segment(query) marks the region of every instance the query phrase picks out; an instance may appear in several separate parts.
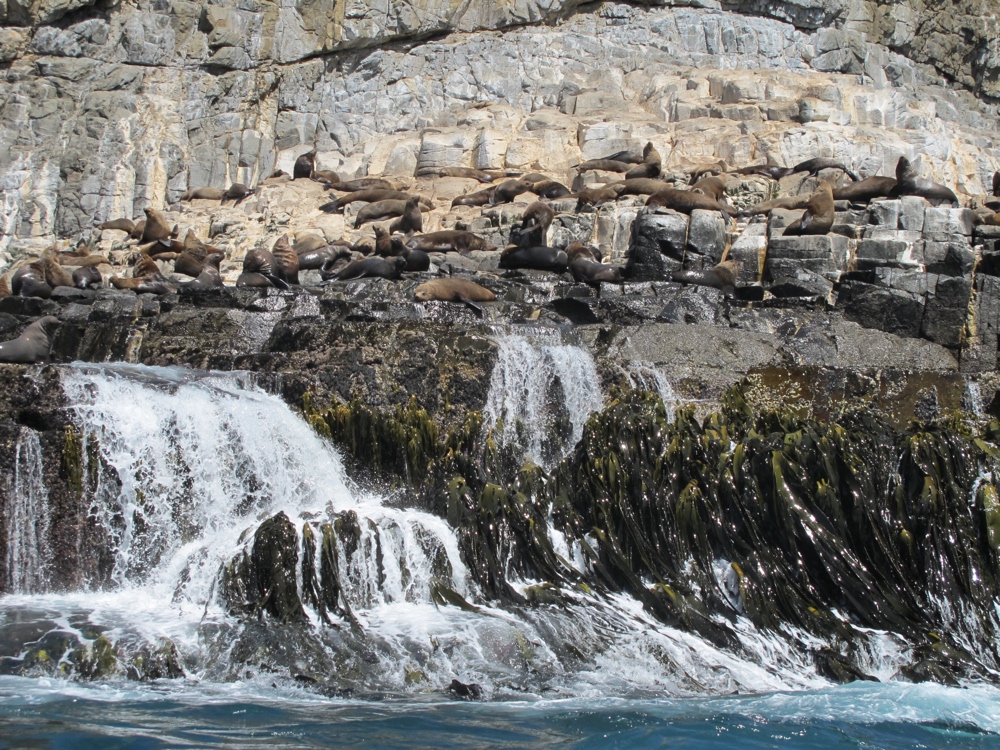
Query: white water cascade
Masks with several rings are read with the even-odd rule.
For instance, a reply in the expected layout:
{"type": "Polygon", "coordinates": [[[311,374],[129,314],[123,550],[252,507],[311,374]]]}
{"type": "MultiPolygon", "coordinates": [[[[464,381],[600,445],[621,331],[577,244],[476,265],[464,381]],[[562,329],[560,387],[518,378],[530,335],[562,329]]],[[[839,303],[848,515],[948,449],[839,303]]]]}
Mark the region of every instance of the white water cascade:
{"type": "Polygon", "coordinates": [[[4,514],[8,528],[7,558],[6,565],[9,591],[25,594],[34,594],[45,591],[51,552],[47,544],[50,522],[50,512],[48,495],[44,482],[42,452],[38,432],[22,426],[15,451],[14,485],[6,499],[4,514]]]}
{"type": "MultiPolygon", "coordinates": [[[[338,453],[281,400],[254,387],[247,376],[123,365],[65,367],[63,387],[86,445],[94,438],[97,455],[84,455],[92,522],[101,532],[107,574],[75,593],[42,593],[44,579],[0,598],[0,635],[26,627],[92,642],[96,629],[124,652],[130,644],[160,644],[167,638],[180,655],[187,677],[205,680],[253,680],[259,667],[267,665],[276,673],[320,679],[339,678],[360,689],[412,693],[442,690],[453,679],[482,685],[486,695],[495,697],[545,693],[554,696],[665,695],[771,691],[817,687],[827,683],[816,673],[809,650],[825,645],[805,633],[765,634],[740,617],[733,627],[740,637],[740,654],[722,650],[695,635],[662,624],[627,594],[597,594],[584,587],[563,587],[559,606],[505,608],[482,597],[463,562],[458,534],[439,516],[403,507],[406,497],[384,498],[364,493],[348,479],[338,453]],[[251,543],[259,523],[283,511],[296,527],[301,551],[304,525],[334,521],[352,511],[357,519],[352,551],[338,538],[337,555],[343,594],[354,619],[326,622],[307,605],[308,628],[286,631],[255,616],[242,620],[228,610],[219,592],[220,570],[251,543]]],[[[549,363],[578,388],[588,377],[591,384],[569,410],[576,435],[589,409],[600,407],[592,360],[553,342],[540,349],[516,337],[504,343],[506,355],[549,363]]],[[[896,638],[873,632],[863,666],[876,675],[890,677],[906,655],[896,638]]],[[[25,468],[42,466],[36,434],[23,436],[25,468]]],[[[582,567],[585,561],[551,530],[553,545],[582,567]]],[[[542,581],[510,581],[525,597],[542,581]]],[[[33,490],[17,494],[18,502],[42,502],[33,490]]],[[[538,373],[522,389],[551,382],[538,373]]],[[[540,445],[542,428],[533,422],[532,445],[540,445]]],[[[507,361],[504,377],[514,377],[513,361],[507,361]]],[[[6,651],[0,659],[18,659],[18,652],[6,651]]],[[[731,568],[720,560],[720,576],[731,568]]]]}
{"type": "Polygon", "coordinates": [[[498,359],[493,372],[485,411],[487,429],[500,424],[493,437],[502,445],[519,447],[536,464],[549,468],[565,456],[580,439],[588,416],[603,406],[603,398],[595,363],[588,351],[582,347],[564,343],[558,331],[533,331],[531,335],[509,334],[497,336],[498,359]]]}

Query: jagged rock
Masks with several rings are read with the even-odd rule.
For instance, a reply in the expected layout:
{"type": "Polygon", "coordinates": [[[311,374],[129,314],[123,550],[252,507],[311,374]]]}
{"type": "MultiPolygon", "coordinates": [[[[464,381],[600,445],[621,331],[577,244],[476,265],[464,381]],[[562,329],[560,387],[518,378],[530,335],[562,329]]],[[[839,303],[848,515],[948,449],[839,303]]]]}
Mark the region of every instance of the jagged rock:
{"type": "Polygon", "coordinates": [[[837,301],[837,307],[842,310],[846,319],[863,325],[901,336],[915,337],[920,334],[924,308],[923,296],[898,289],[883,287],[856,281],[843,282],[837,301]]]}
{"type": "Polygon", "coordinates": [[[688,219],[686,215],[671,211],[662,212],[643,212],[638,215],[633,225],[631,245],[629,251],[628,265],[630,277],[637,280],[663,280],[669,278],[670,272],[680,269],[687,241],[688,227],[688,219]]]}
{"type": "Polygon", "coordinates": [[[929,207],[925,211],[922,231],[926,240],[946,242],[961,237],[968,237],[972,235],[974,215],[972,210],[964,208],[929,207]]]}
{"type": "Polygon", "coordinates": [[[921,333],[929,340],[947,347],[957,347],[961,343],[964,324],[969,304],[972,287],[971,277],[951,276],[940,276],[937,281],[933,295],[928,297],[921,333]]]}
{"type": "Polygon", "coordinates": [[[923,232],[925,212],[929,206],[928,200],[919,196],[905,196],[900,199],[901,209],[899,224],[900,229],[911,231],[923,232]]]}
{"type": "Polygon", "coordinates": [[[723,253],[726,247],[726,232],[725,221],[719,212],[698,209],[691,212],[687,241],[687,251],[703,256],[706,260],[703,265],[713,265],[721,261],[723,253]]]}

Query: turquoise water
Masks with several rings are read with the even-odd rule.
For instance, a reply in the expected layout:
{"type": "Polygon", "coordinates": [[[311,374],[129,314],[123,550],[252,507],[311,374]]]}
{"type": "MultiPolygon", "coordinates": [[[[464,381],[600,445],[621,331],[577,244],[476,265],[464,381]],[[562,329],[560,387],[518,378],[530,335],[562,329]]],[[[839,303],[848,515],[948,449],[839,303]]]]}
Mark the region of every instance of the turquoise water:
{"type": "Polygon", "coordinates": [[[817,691],[746,696],[651,700],[605,699],[537,700],[521,702],[457,703],[432,698],[368,701],[324,699],[302,691],[242,685],[194,685],[186,683],[79,685],[48,679],[0,678],[0,748],[321,748],[675,748],[1000,748],[1000,690],[985,687],[957,688],[897,683],[839,686],[817,691]]]}

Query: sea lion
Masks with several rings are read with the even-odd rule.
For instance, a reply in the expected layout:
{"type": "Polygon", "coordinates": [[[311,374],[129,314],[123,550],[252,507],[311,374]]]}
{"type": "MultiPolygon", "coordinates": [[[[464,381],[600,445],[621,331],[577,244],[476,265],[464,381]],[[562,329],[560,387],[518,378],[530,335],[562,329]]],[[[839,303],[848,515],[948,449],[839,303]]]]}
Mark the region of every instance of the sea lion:
{"type": "Polygon", "coordinates": [[[529,191],[532,183],[521,178],[514,180],[507,180],[496,186],[490,201],[490,205],[496,205],[513,202],[514,198],[519,195],[529,191]]]}
{"type": "Polygon", "coordinates": [[[173,231],[171,226],[165,216],[160,212],[154,209],[146,208],[144,210],[146,217],[141,238],[141,243],[146,243],[153,242],[171,237],[173,231]]]}
{"type": "Polygon", "coordinates": [[[579,241],[574,241],[565,247],[565,251],[570,262],[578,258],[589,259],[598,262],[603,261],[603,255],[599,249],[585,244],[579,241]]]}
{"type": "Polygon", "coordinates": [[[680,283],[712,287],[724,291],[728,289],[735,290],[736,281],[740,268],[735,260],[727,260],[709,269],[676,271],[671,274],[671,279],[680,283]]]}
{"type": "Polygon", "coordinates": [[[91,266],[89,267],[80,267],[73,271],[72,276],[73,284],[76,288],[85,289],[101,284],[103,280],[100,271],[95,267],[91,266]]]}
{"type": "Polygon", "coordinates": [[[202,273],[205,261],[209,253],[206,245],[195,235],[194,231],[189,229],[184,238],[182,249],[174,263],[174,272],[180,274],[196,278],[202,273]]]}
{"type": "Polygon", "coordinates": [[[671,188],[666,188],[650,196],[646,202],[647,208],[666,207],[684,213],[689,214],[696,209],[719,211],[727,221],[733,211],[731,207],[702,193],[691,190],[683,190],[671,188]]]}
{"type": "Polygon", "coordinates": [[[343,246],[327,245],[326,246],[298,254],[299,266],[299,271],[312,270],[318,270],[340,259],[351,257],[351,250],[343,246]]]}
{"type": "Polygon", "coordinates": [[[766,176],[774,180],[778,180],[786,174],[786,168],[776,166],[767,164],[761,165],[753,165],[730,171],[729,174],[736,174],[748,176],[753,175],[759,175],[766,176]]]}
{"type": "Polygon", "coordinates": [[[750,206],[738,212],[739,216],[744,217],[767,213],[775,209],[787,209],[792,210],[805,208],[811,196],[786,196],[780,198],[774,199],[750,206]]]}
{"type": "Polygon", "coordinates": [[[624,150],[601,158],[604,160],[615,161],[630,164],[638,164],[644,162],[644,153],[624,150]]]}
{"type": "Polygon", "coordinates": [[[914,195],[933,200],[944,200],[958,203],[958,199],[954,192],[945,186],[919,177],[917,170],[906,157],[899,157],[896,168],[896,186],[892,188],[888,195],[890,199],[903,196],[914,195]]]}
{"type": "Polygon", "coordinates": [[[52,258],[44,257],[36,262],[42,271],[46,282],[52,289],[59,287],[73,287],[74,283],[71,274],[67,271],[52,258]]]}
{"type": "Polygon", "coordinates": [[[364,278],[383,278],[393,280],[399,280],[407,265],[406,259],[402,257],[385,258],[375,257],[364,258],[364,259],[352,262],[334,274],[333,278],[337,280],[350,280],[364,278]]]}
{"type": "Polygon", "coordinates": [[[584,257],[578,257],[569,262],[569,269],[576,282],[605,282],[620,283],[622,279],[622,270],[620,266],[611,265],[599,263],[584,257]]]}
{"type": "Polygon", "coordinates": [[[784,229],[783,236],[813,235],[828,234],[833,224],[835,211],[832,184],[822,180],[816,191],[810,197],[806,205],[806,210],[802,217],[784,229]]]}
{"type": "Polygon", "coordinates": [[[374,254],[380,257],[390,257],[396,254],[394,251],[392,240],[390,234],[381,226],[376,225],[373,227],[375,236],[375,243],[374,254]]]}
{"type": "Polygon", "coordinates": [[[8,276],[4,275],[0,277],[0,298],[11,296],[11,290],[9,281],[8,276]]]}
{"type": "Polygon", "coordinates": [[[579,164],[575,165],[575,169],[580,172],[596,170],[619,173],[626,173],[633,168],[632,164],[626,162],[609,159],[596,159],[585,161],[579,164]]]}
{"type": "Polygon", "coordinates": [[[723,176],[709,176],[701,179],[691,187],[691,192],[698,192],[708,196],[719,202],[725,195],[726,189],[726,182],[723,176]]]}
{"type": "Polygon", "coordinates": [[[651,142],[647,142],[643,152],[643,162],[625,173],[625,179],[655,178],[660,176],[661,172],[661,156],[651,142]]]}
{"type": "Polygon", "coordinates": [[[289,284],[298,285],[299,257],[292,247],[287,234],[283,234],[275,243],[272,248],[271,253],[275,261],[274,269],[275,275],[289,284]]]}
{"type": "Polygon", "coordinates": [[[483,206],[491,204],[493,194],[495,190],[495,186],[493,186],[477,192],[470,193],[457,197],[452,201],[451,206],[453,207],[461,205],[476,206],[483,206]]]}
{"type": "Polygon", "coordinates": [[[47,361],[50,356],[52,341],[59,319],[53,316],[45,316],[27,326],[18,338],[0,343],[0,362],[8,363],[33,364],[47,361]]]}
{"type": "Polygon", "coordinates": [[[560,273],[566,271],[569,261],[565,251],[550,247],[543,246],[529,247],[519,247],[515,245],[510,245],[502,251],[499,261],[499,267],[506,269],[529,269],[549,271],[560,273]]]}
{"type": "Polygon", "coordinates": [[[182,283],[180,287],[195,290],[202,290],[222,287],[223,283],[219,268],[224,255],[220,253],[212,253],[206,257],[201,273],[192,281],[182,283]]]}
{"type": "Polygon", "coordinates": [[[784,176],[806,172],[815,175],[820,171],[826,169],[837,169],[842,171],[854,181],[859,181],[858,176],[845,165],[841,162],[834,159],[821,157],[815,157],[799,163],[785,171],[784,176]]]}
{"type": "Polygon", "coordinates": [[[315,159],[317,152],[315,148],[299,156],[294,163],[292,179],[310,178],[315,168],[315,159]]]}
{"type": "Polygon", "coordinates": [[[236,282],[236,287],[273,287],[286,290],[290,287],[277,273],[277,263],[272,253],[262,248],[254,248],[245,254],[242,271],[236,282]]]}
{"type": "MultiPolygon", "coordinates": [[[[387,190],[380,187],[353,192],[346,196],[341,197],[318,207],[326,213],[333,213],[353,202],[361,202],[376,203],[381,201],[396,200],[404,202],[413,196],[409,193],[396,190],[387,190]]],[[[434,208],[433,202],[423,196],[419,196],[420,205],[430,211],[434,208]]]]}
{"type": "Polygon", "coordinates": [[[974,224],[978,225],[993,226],[1000,226],[1000,213],[990,213],[992,214],[980,215],[976,215],[974,218],[974,224]]]}
{"type": "Polygon", "coordinates": [[[129,219],[122,218],[106,221],[96,226],[100,230],[115,230],[124,231],[130,234],[134,231],[136,223],[129,219]]]}
{"type": "Polygon", "coordinates": [[[354,227],[359,228],[364,224],[373,221],[380,221],[386,219],[402,216],[406,210],[407,200],[384,200],[368,204],[361,208],[356,217],[354,227]]]}
{"type": "Polygon", "coordinates": [[[400,218],[389,225],[389,234],[397,232],[408,235],[417,232],[423,232],[422,216],[418,196],[413,196],[406,201],[403,213],[400,218]]]}
{"type": "Polygon", "coordinates": [[[729,171],[728,163],[722,160],[716,162],[699,164],[691,169],[690,174],[689,184],[693,185],[703,177],[718,175],[729,171]]]}
{"type": "Polygon", "coordinates": [[[234,183],[224,192],[222,200],[223,205],[228,200],[234,200],[234,206],[240,203],[249,196],[257,193],[257,188],[251,188],[244,184],[240,183],[234,183]]]}
{"type": "Polygon", "coordinates": [[[44,272],[41,266],[36,263],[23,265],[16,270],[10,280],[10,287],[13,295],[24,297],[50,298],[52,293],[52,287],[46,282],[44,272]]]}
{"type": "Polygon", "coordinates": [[[132,268],[132,277],[126,278],[113,276],[108,280],[116,289],[129,289],[134,291],[138,294],[146,293],[161,294],[176,291],[175,287],[166,280],[161,273],[158,265],[152,258],[145,254],[140,254],[132,268]]]}
{"type": "Polygon", "coordinates": [[[833,200],[846,200],[859,203],[866,203],[877,197],[887,197],[897,183],[895,178],[879,176],[867,178],[833,190],[833,200]]]}
{"type": "Polygon", "coordinates": [[[467,279],[456,277],[450,277],[431,280],[420,285],[414,291],[415,298],[419,301],[478,302],[491,302],[496,300],[495,294],[488,289],[467,279]]]}
{"type": "Polygon", "coordinates": [[[599,207],[609,202],[615,201],[618,197],[618,193],[613,187],[607,186],[597,188],[588,188],[575,193],[577,200],[577,211],[579,211],[585,206],[591,205],[599,207]]]}
{"type": "Polygon", "coordinates": [[[339,183],[341,180],[340,175],[334,171],[330,170],[316,170],[314,169],[311,176],[312,180],[329,185],[333,185],[339,183]]]}
{"type": "Polygon", "coordinates": [[[160,269],[156,262],[149,256],[145,254],[140,254],[135,260],[131,273],[132,278],[138,278],[146,276],[151,276],[161,274],[160,269]]]}
{"type": "Polygon", "coordinates": [[[1000,198],[1000,170],[997,171],[995,171],[992,180],[992,195],[1000,198]]]}
{"type": "Polygon", "coordinates": [[[409,250],[420,250],[426,252],[447,252],[451,251],[466,255],[474,251],[491,251],[497,248],[482,238],[470,232],[463,230],[443,230],[414,236],[405,243],[409,250]]]}
{"type": "Polygon", "coordinates": [[[552,180],[544,180],[530,184],[529,191],[542,198],[549,199],[557,199],[570,195],[571,191],[563,184],[552,180]]]}
{"type": "Polygon", "coordinates": [[[146,220],[142,219],[136,222],[135,222],[133,230],[130,233],[130,238],[141,241],[145,228],[146,220]]]}
{"type": "Polygon", "coordinates": [[[227,191],[221,188],[205,187],[195,187],[184,192],[179,199],[182,201],[189,201],[197,199],[214,200],[223,200],[227,191]]]}
{"type": "Polygon", "coordinates": [[[406,261],[405,271],[410,272],[421,272],[429,270],[430,266],[430,260],[429,256],[426,252],[419,250],[405,250],[400,254],[406,261]]]}
{"type": "Polygon", "coordinates": [[[665,189],[669,189],[671,185],[661,180],[650,178],[635,178],[635,179],[620,181],[622,182],[612,183],[607,186],[616,191],[618,197],[629,195],[651,195],[665,189]]]}
{"type": "Polygon", "coordinates": [[[341,192],[354,192],[372,189],[395,190],[395,186],[387,180],[380,178],[359,178],[354,180],[338,182],[328,185],[326,189],[341,192]]]}
{"type": "Polygon", "coordinates": [[[319,249],[328,245],[326,238],[316,230],[295,231],[294,238],[294,249],[298,255],[319,249]]]}
{"type": "Polygon", "coordinates": [[[544,245],[548,230],[555,216],[554,210],[544,202],[536,201],[528,206],[523,213],[517,236],[516,244],[522,247],[544,245]]]}
{"type": "Polygon", "coordinates": [[[477,169],[462,167],[446,167],[442,168],[423,168],[417,171],[417,176],[443,176],[473,179],[486,184],[492,183],[497,177],[485,171],[477,169]]]}

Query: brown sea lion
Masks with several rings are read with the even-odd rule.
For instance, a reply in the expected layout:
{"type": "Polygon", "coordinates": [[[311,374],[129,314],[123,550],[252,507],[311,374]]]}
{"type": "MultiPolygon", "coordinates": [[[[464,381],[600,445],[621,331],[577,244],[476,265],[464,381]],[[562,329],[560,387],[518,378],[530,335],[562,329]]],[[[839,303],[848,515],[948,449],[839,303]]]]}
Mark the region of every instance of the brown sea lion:
{"type": "Polygon", "coordinates": [[[11,296],[11,291],[10,284],[8,276],[4,275],[0,277],[0,298],[11,296]]]}
{"type": "Polygon", "coordinates": [[[569,262],[569,270],[576,282],[586,282],[590,283],[605,282],[620,283],[622,279],[622,268],[618,266],[599,263],[584,257],[579,257],[569,262]]]}
{"type": "Polygon", "coordinates": [[[180,198],[181,201],[189,201],[197,199],[212,200],[222,200],[226,194],[226,190],[221,188],[205,187],[196,187],[188,190],[183,193],[180,198]]]}
{"type": "Polygon", "coordinates": [[[130,232],[130,238],[141,241],[145,228],[146,220],[144,219],[135,222],[132,232],[130,232]]]}
{"type": "Polygon", "coordinates": [[[27,326],[20,336],[15,339],[0,343],[0,362],[26,364],[34,364],[48,361],[51,352],[52,342],[59,319],[53,316],[45,316],[27,326]]]}
{"type": "Polygon", "coordinates": [[[414,236],[405,243],[409,250],[420,250],[426,252],[457,252],[466,256],[474,251],[491,251],[497,248],[472,232],[462,230],[443,230],[414,236]]]}
{"type": "Polygon", "coordinates": [[[24,297],[36,297],[48,299],[52,294],[52,287],[46,282],[44,272],[41,266],[35,262],[20,266],[11,277],[10,286],[13,295],[24,297]]]}
{"type": "Polygon", "coordinates": [[[287,234],[283,234],[275,243],[272,248],[271,253],[275,261],[274,270],[275,275],[289,284],[298,285],[299,260],[298,255],[294,250],[287,234]]]}
{"type": "Polygon", "coordinates": [[[421,272],[429,270],[430,264],[430,259],[428,253],[418,250],[408,250],[404,249],[400,255],[406,260],[406,266],[405,270],[408,272],[421,272]]]}
{"type": "Polygon", "coordinates": [[[728,174],[736,174],[748,176],[753,175],[759,175],[766,176],[772,179],[777,180],[786,175],[787,171],[785,168],[767,164],[761,165],[753,165],[729,171],[728,174]]]}
{"type": "Polygon", "coordinates": [[[598,188],[588,188],[575,193],[577,200],[577,212],[585,206],[591,205],[599,207],[609,202],[615,201],[618,196],[617,190],[610,186],[606,186],[598,188]]]}
{"type": "Polygon", "coordinates": [[[106,221],[97,225],[97,228],[103,231],[106,230],[119,230],[131,234],[135,228],[135,222],[129,219],[122,218],[106,221]]]}
{"type": "Polygon", "coordinates": [[[235,205],[237,205],[249,196],[257,193],[257,188],[251,188],[244,184],[240,183],[234,183],[227,189],[223,195],[222,204],[229,200],[233,200],[235,205]]]}
{"type": "Polygon", "coordinates": [[[510,245],[502,251],[499,261],[499,267],[506,269],[529,269],[549,271],[561,273],[566,270],[569,262],[565,251],[555,248],[542,246],[530,247],[519,247],[515,245],[510,245]]]}
{"type": "Polygon", "coordinates": [[[402,216],[406,210],[407,200],[382,200],[367,205],[361,208],[356,216],[354,227],[358,228],[367,222],[376,221],[402,216]]]}
{"type": "Polygon", "coordinates": [[[146,217],[142,235],[141,242],[146,243],[168,238],[172,236],[173,230],[164,214],[153,209],[148,208],[144,210],[146,217]]]}
{"type": "Polygon", "coordinates": [[[294,249],[300,256],[304,253],[310,252],[326,246],[329,244],[324,236],[320,234],[315,230],[305,230],[294,233],[294,249]]]}
{"type": "Polygon", "coordinates": [[[422,215],[418,196],[413,196],[406,201],[402,216],[397,220],[389,224],[389,234],[398,232],[407,235],[417,232],[422,232],[423,228],[422,215]]]}
{"type": "Polygon", "coordinates": [[[467,194],[457,197],[452,201],[451,206],[453,207],[461,205],[476,206],[481,206],[490,205],[493,197],[493,193],[495,190],[495,186],[476,192],[467,194]]]}
{"type": "Polygon", "coordinates": [[[643,162],[625,173],[625,179],[658,178],[661,173],[661,156],[651,142],[647,142],[643,152],[643,162]]]}
{"type": "Polygon", "coordinates": [[[496,205],[513,202],[515,197],[529,191],[532,183],[521,178],[514,180],[507,180],[496,186],[490,201],[490,205],[496,205]]]}
{"type": "MultiPolygon", "coordinates": [[[[387,190],[378,188],[356,191],[320,206],[320,210],[330,214],[342,209],[345,205],[355,202],[361,202],[376,203],[381,201],[396,200],[404,202],[413,196],[409,193],[395,190],[387,190]]],[[[433,202],[423,196],[419,196],[420,205],[427,210],[432,210],[434,206],[433,202]]]]}
{"type": "Polygon", "coordinates": [[[698,192],[708,196],[717,201],[721,200],[725,196],[726,188],[726,179],[722,176],[709,176],[701,179],[691,187],[691,192],[698,192]]]}
{"type": "Polygon", "coordinates": [[[603,255],[599,249],[585,244],[579,241],[573,241],[565,249],[569,261],[571,262],[579,258],[587,259],[599,262],[603,261],[603,255]]]}
{"type": "Polygon", "coordinates": [[[245,254],[242,271],[236,282],[236,287],[273,287],[286,290],[290,287],[278,274],[276,261],[272,253],[262,248],[254,248],[245,254]]]}
{"type": "Polygon", "coordinates": [[[1000,213],[990,213],[992,214],[980,215],[976,215],[974,218],[974,224],[978,225],[993,226],[1000,226],[1000,213]]]}
{"type": "Polygon", "coordinates": [[[315,148],[299,156],[294,163],[292,179],[310,178],[315,168],[315,160],[317,152],[315,148]]]}
{"type": "Polygon", "coordinates": [[[495,294],[488,289],[467,279],[456,277],[450,277],[431,280],[420,285],[414,291],[415,298],[420,301],[477,302],[491,302],[496,300],[495,294]]]}
{"type": "Polygon", "coordinates": [[[202,273],[205,261],[209,253],[206,245],[195,235],[194,231],[189,229],[184,238],[182,250],[174,262],[174,272],[180,274],[196,278],[202,273]]]}
{"type": "Polygon", "coordinates": [[[676,271],[672,273],[671,279],[680,283],[713,287],[720,290],[735,289],[739,268],[737,262],[733,260],[727,260],[709,269],[676,271]]]}
{"type": "Polygon", "coordinates": [[[958,203],[958,199],[954,192],[945,186],[919,177],[917,170],[906,157],[899,157],[896,168],[896,185],[889,193],[888,198],[912,195],[920,196],[932,200],[940,200],[958,203]]]}
{"type": "Polygon", "coordinates": [[[131,272],[132,278],[138,278],[158,275],[161,273],[158,265],[151,257],[145,254],[140,254],[135,260],[131,272]]]}
{"type": "Polygon", "coordinates": [[[825,181],[821,181],[816,191],[810,197],[806,205],[806,210],[802,217],[785,228],[782,236],[812,235],[827,234],[832,227],[835,216],[834,198],[831,184],[825,181]]]}
{"type": "Polygon", "coordinates": [[[314,270],[318,270],[340,259],[351,257],[351,251],[347,247],[332,245],[328,245],[299,255],[299,271],[314,270]]]}
{"type": "Polygon", "coordinates": [[[723,159],[716,162],[698,164],[690,170],[690,176],[689,183],[692,185],[703,177],[718,175],[729,171],[728,165],[723,159]]]}
{"type": "Polygon", "coordinates": [[[395,190],[395,186],[387,180],[380,178],[358,178],[358,179],[333,183],[327,186],[326,190],[333,190],[339,192],[354,192],[372,189],[395,190]]]}
{"type": "Polygon", "coordinates": [[[334,171],[330,170],[316,170],[314,169],[312,173],[311,178],[315,181],[330,185],[335,185],[341,181],[340,175],[334,171]]]}
{"type": "Polygon", "coordinates": [[[1000,170],[997,171],[995,171],[992,180],[992,195],[1000,198],[1000,170]]]}
{"type": "Polygon", "coordinates": [[[811,196],[787,196],[762,202],[738,211],[738,215],[742,217],[768,213],[775,209],[787,209],[792,210],[805,208],[811,196]]]}
{"type": "Polygon", "coordinates": [[[407,263],[406,258],[397,256],[390,258],[371,257],[352,262],[333,275],[336,280],[349,280],[365,278],[383,278],[393,280],[398,280],[406,269],[407,263]]]}
{"type": "Polygon", "coordinates": [[[549,199],[557,199],[570,195],[571,191],[563,184],[552,180],[544,180],[530,184],[529,191],[542,198],[549,199]]]}
{"type": "Polygon", "coordinates": [[[390,257],[396,254],[394,250],[390,234],[382,226],[374,225],[375,243],[374,254],[380,257],[390,257]]]}
{"type": "Polygon", "coordinates": [[[91,266],[89,267],[80,267],[73,271],[72,276],[73,284],[76,288],[85,289],[101,284],[103,280],[101,273],[96,267],[91,266]]]}
{"type": "Polygon", "coordinates": [[[602,157],[603,160],[615,161],[630,164],[638,164],[644,162],[644,152],[626,151],[620,151],[613,154],[602,157]]]}
{"type": "Polygon", "coordinates": [[[544,202],[536,201],[528,206],[523,213],[518,233],[517,244],[523,247],[538,245],[544,245],[548,230],[555,216],[554,210],[544,202]]]}
{"type": "Polygon", "coordinates": [[[181,288],[196,290],[204,290],[208,289],[219,288],[223,286],[223,281],[220,272],[220,265],[224,255],[220,253],[212,253],[206,257],[201,273],[193,281],[181,283],[181,288]]]}
{"type": "Polygon", "coordinates": [[[74,287],[72,275],[53,259],[48,257],[44,257],[36,262],[42,271],[47,284],[54,289],[61,286],[66,287],[74,287]]]}
{"type": "Polygon", "coordinates": [[[833,200],[846,200],[859,203],[866,203],[877,197],[886,197],[896,185],[896,178],[877,176],[867,178],[833,190],[833,200]]]}
{"type": "Polygon", "coordinates": [[[443,168],[423,168],[417,171],[417,176],[440,176],[455,177],[473,179],[486,184],[492,183],[498,177],[485,171],[477,169],[462,167],[445,167],[443,168]]]}
{"type": "Polygon", "coordinates": [[[859,181],[858,176],[839,160],[821,157],[816,157],[801,162],[790,168],[789,167],[783,176],[805,172],[815,175],[820,171],[826,169],[837,169],[842,171],[850,177],[855,182],[859,181]]]}
{"type": "Polygon", "coordinates": [[[596,170],[619,173],[627,173],[633,166],[632,164],[622,161],[607,159],[594,159],[585,161],[575,165],[575,169],[580,172],[596,170]]]}
{"type": "Polygon", "coordinates": [[[727,221],[733,211],[731,207],[702,193],[697,193],[691,190],[683,190],[671,188],[666,188],[650,196],[646,202],[647,208],[664,207],[688,214],[697,209],[719,211],[727,221]]]}
{"type": "Polygon", "coordinates": [[[616,191],[618,197],[629,195],[651,195],[671,187],[671,185],[661,180],[649,178],[636,178],[615,183],[611,183],[607,186],[616,191]]]}

